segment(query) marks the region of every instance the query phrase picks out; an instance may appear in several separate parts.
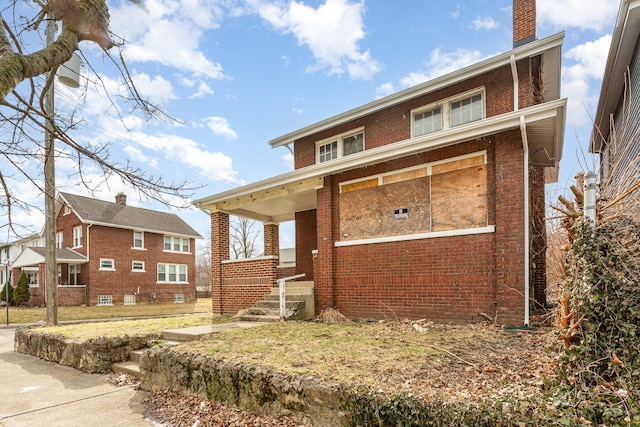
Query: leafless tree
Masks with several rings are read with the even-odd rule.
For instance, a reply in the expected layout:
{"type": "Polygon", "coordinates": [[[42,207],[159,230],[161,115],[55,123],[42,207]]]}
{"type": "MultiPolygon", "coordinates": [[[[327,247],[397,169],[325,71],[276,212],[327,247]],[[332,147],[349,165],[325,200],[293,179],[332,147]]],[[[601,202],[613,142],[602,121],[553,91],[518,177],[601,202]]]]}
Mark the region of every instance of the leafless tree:
{"type": "Polygon", "coordinates": [[[230,247],[232,254],[235,259],[244,258],[251,258],[257,254],[256,241],[260,234],[256,227],[257,222],[244,217],[233,217],[230,222],[230,247]]]}
{"type": "Polygon", "coordinates": [[[212,277],[211,262],[211,239],[205,239],[203,244],[198,247],[198,253],[196,261],[196,284],[197,288],[203,288],[210,289],[212,277]]]}
{"type": "MultiPolygon", "coordinates": [[[[4,2],[0,8],[0,214],[8,219],[0,228],[8,227],[16,234],[13,217],[16,210],[40,209],[36,202],[25,197],[16,188],[18,183],[30,182],[45,195],[45,216],[52,220],[53,210],[51,207],[55,198],[53,169],[54,159],[64,155],[73,158],[77,168],[77,181],[92,191],[103,182],[91,182],[85,179],[85,170],[88,164],[101,170],[105,181],[110,177],[117,177],[134,188],[143,196],[169,204],[169,200],[176,196],[188,198],[196,189],[186,182],[166,183],[161,176],[150,175],[128,163],[115,162],[110,156],[108,145],[92,145],[90,142],[81,141],[74,135],[74,129],[83,120],[72,113],[64,117],[55,117],[47,98],[51,90],[57,69],[72,57],[82,41],[94,42],[102,48],[106,58],[111,60],[126,88],[124,99],[130,107],[148,119],[159,118],[171,120],[159,107],[151,104],[142,98],[136,89],[117,45],[109,32],[109,11],[105,0],[13,0],[4,2]],[[41,176],[33,176],[34,165],[44,165],[44,185],[41,176]],[[47,27],[49,35],[46,45],[42,47],[42,27],[47,27]],[[54,150],[53,141],[58,141],[62,146],[54,150]],[[33,50],[34,39],[39,45],[33,50]]],[[[99,74],[87,63],[87,69],[92,73],[92,81],[101,95],[111,101],[111,107],[119,112],[114,94],[110,94],[99,74]]],[[[47,323],[57,324],[55,285],[48,287],[47,323]]],[[[55,254],[55,230],[46,232],[46,245],[55,254]]],[[[47,271],[52,271],[45,281],[56,282],[54,269],[50,268],[51,256],[47,254],[47,271]]]]}

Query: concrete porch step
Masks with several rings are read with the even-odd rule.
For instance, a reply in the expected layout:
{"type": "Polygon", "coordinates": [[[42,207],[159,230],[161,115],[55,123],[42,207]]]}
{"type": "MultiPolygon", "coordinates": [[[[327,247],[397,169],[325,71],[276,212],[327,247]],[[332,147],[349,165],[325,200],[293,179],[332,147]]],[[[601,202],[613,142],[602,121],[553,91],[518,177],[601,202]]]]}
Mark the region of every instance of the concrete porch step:
{"type": "MultiPolygon", "coordinates": [[[[258,308],[272,309],[279,310],[280,303],[279,299],[273,300],[275,299],[267,299],[256,302],[255,307],[258,308]]],[[[303,309],[305,305],[304,301],[286,299],[285,304],[286,309],[297,310],[303,309]]]]}
{"type": "Polygon", "coordinates": [[[267,314],[262,315],[258,314],[247,314],[249,313],[239,316],[239,321],[250,322],[279,322],[280,320],[279,315],[267,314]]]}
{"type": "Polygon", "coordinates": [[[140,370],[139,363],[130,360],[128,361],[113,363],[111,366],[113,372],[118,373],[130,375],[135,377],[140,378],[141,371],[140,370]]]}
{"type": "Polygon", "coordinates": [[[146,350],[144,349],[138,349],[140,350],[136,350],[130,351],[129,356],[129,360],[136,363],[139,363],[141,354],[146,350]]]}

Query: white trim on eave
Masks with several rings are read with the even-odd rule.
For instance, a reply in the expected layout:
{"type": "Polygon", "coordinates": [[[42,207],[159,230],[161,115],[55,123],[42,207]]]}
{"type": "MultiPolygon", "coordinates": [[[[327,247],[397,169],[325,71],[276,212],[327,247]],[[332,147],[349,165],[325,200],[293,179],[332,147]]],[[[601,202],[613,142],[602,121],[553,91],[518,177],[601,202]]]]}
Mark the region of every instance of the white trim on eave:
{"type": "Polygon", "coordinates": [[[543,39],[528,43],[510,51],[487,59],[445,75],[385,97],[297,130],[269,141],[272,148],[290,144],[297,139],[313,134],[386,108],[406,101],[413,98],[473,77],[510,64],[513,55],[516,61],[536,55],[557,47],[561,47],[564,37],[564,31],[543,39]]]}

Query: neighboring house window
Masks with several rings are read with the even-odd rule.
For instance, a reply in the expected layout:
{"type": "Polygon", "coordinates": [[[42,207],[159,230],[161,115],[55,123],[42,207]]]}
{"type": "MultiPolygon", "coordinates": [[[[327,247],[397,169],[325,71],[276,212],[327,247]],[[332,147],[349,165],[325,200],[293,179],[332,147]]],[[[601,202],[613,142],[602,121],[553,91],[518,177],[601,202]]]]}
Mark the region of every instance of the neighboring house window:
{"type": "Polygon", "coordinates": [[[81,265],[77,264],[70,264],[69,267],[68,280],[68,284],[71,285],[78,285],[80,281],[81,265]]]}
{"type": "Polygon", "coordinates": [[[62,269],[60,264],[58,264],[57,267],[57,283],[59,287],[62,283],[62,269]]]}
{"type": "Polygon", "coordinates": [[[187,265],[181,264],[158,264],[157,269],[157,281],[160,283],[187,283],[187,265]]]}
{"type": "Polygon", "coordinates": [[[67,215],[71,213],[71,209],[70,206],[65,204],[64,209],[64,213],[62,214],[67,215]]]}
{"type": "Polygon", "coordinates": [[[56,248],[60,249],[63,248],[63,232],[57,232],[56,235],[56,248]]]}
{"type": "Polygon", "coordinates": [[[73,248],[82,247],[83,244],[82,239],[82,226],[77,226],[73,228],[73,248]]]}
{"type": "Polygon", "coordinates": [[[174,303],[185,303],[185,295],[183,294],[174,294],[174,303]]]}
{"type": "Polygon", "coordinates": [[[171,236],[164,236],[164,251],[190,253],[190,238],[183,238],[171,236]]]}
{"type": "Polygon", "coordinates": [[[412,110],[412,122],[411,126],[412,137],[423,135],[464,124],[484,118],[484,91],[475,90],[472,92],[468,92],[460,96],[450,98],[412,110]]]}
{"type": "Polygon", "coordinates": [[[38,275],[38,271],[26,271],[26,273],[30,287],[39,287],[38,275]]]}
{"type": "Polygon", "coordinates": [[[451,103],[451,127],[481,119],[483,115],[483,111],[482,98],[481,93],[473,96],[451,103]]]}
{"type": "Polygon", "coordinates": [[[132,261],[132,271],[135,272],[145,272],[145,262],[143,261],[132,261]]]}
{"type": "Polygon", "coordinates": [[[332,160],[352,154],[360,152],[364,150],[364,130],[357,130],[336,136],[329,139],[318,142],[316,148],[317,163],[321,163],[332,160]]]}
{"type": "Polygon", "coordinates": [[[115,263],[113,259],[107,259],[101,258],[100,261],[100,270],[113,271],[115,270],[115,263]]]}
{"type": "Polygon", "coordinates": [[[124,305],[136,305],[136,295],[124,295],[124,305]]]}
{"type": "Polygon", "coordinates": [[[133,234],[134,241],[133,244],[133,248],[139,249],[143,249],[144,247],[144,233],[141,231],[134,231],[133,234]]]}
{"type": "Polygon", "coordinates": [[[100,306],[109,306],[113,305],[112,299],[112,295],[98,295],[97,298],[97,305],[100,306]]]}

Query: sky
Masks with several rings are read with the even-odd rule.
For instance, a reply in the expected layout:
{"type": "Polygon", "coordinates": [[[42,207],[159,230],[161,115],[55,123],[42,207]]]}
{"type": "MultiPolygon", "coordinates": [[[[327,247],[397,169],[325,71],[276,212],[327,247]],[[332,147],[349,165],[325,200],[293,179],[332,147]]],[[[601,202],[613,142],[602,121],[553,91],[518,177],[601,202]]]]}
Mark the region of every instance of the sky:
{"type": "MultiPolygon", "coordinates": [[[[75,117],[83,119],[73,132],[76,139],[94,144],[108,143],[111,156],[170,182],[187,181],[198,188],[189,200],[174,200],[175,204],[188,205],[190,201],[293,170],[293,159],[286,147],[271,149],[269,140],[395,92],[512,49],[512,0],[435,1],[431,0],[157,0],[132,1],[108,0],[113,38],[123,45],[109,50],[116,58],[120,50],[141,96],[161,105],[175,121],[147,121],[116,96],[108,99],[96,90],[98,78],[90,72],[89,63],[113,96],[123,93],[119,74],[100,48],[91,42],[82,42],[83,78],[79,90],[56,85],[56,112],[63,115],[75,110],[75,117]]],[[[537,37],[542,38],[565,31],[562,59],[562,96],[569,99],[564,147],[558,184],[547,188],[548,199],[554,199],[573,183],[577,171],[597,168],[587,149],[606,59],[620,0],[590,0],[587,8],[583,0],[537,0],[537,37]]],[[[177,210],[139,197],[135,190],[112,178],[103,184],[98,171],[87,168],[88,177],[100,184],[92,196],[112,202],[120,190],[128,195],[127,205],[175,212],[208,240],[210,227],[208,215],[192,207],[177,210]]],[[[56,164],[56,184],[59,191],[90,195],[78,182],[75,164],[61,157],[56,164]]],[[[43,212],[14,212],[14,222],[25,234],[42,230],[43,212]]],[[[14,182],[15,190],[44,206],[43,198],[30,183],[14,182]]],[[[290,247],[295,244],[292,224],[281,225],[280,247],[290,247]]],[[[16,237],[0,235],[0,242],[16,237]]],[[[0,216],[0,226],[7,222],[0,216]]]]}

